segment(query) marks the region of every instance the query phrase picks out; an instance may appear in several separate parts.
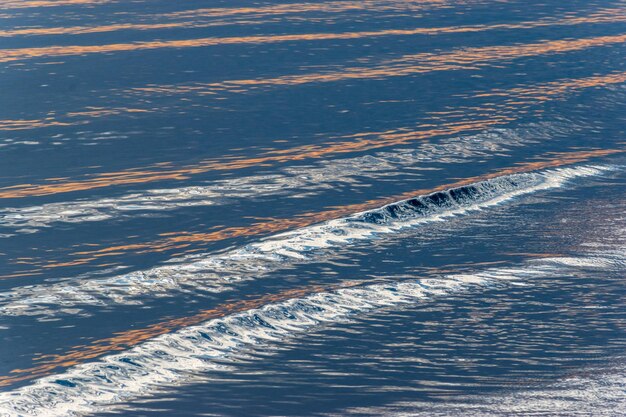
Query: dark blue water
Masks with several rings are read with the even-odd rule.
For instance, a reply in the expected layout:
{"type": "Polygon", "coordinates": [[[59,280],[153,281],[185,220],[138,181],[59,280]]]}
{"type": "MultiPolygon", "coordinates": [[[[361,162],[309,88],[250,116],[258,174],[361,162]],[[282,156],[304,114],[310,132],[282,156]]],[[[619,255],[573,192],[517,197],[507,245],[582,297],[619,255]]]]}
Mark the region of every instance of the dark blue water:
{"type": "Polygon", "coordinates": [[[626,416],[626,111],[626,5],[625,1],[389,0],[286,2],[119,0],[2,0],[0,12],[0,416],[122,415],[127,416],[423,415],[428,416],[626,416]]]}

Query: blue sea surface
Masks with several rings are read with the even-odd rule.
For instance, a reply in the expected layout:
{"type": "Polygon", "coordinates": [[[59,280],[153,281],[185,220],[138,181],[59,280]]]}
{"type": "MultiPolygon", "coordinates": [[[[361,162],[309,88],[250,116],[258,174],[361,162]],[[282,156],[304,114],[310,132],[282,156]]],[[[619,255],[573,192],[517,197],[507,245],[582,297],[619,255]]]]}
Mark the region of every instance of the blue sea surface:
{"type": "Polygon", "coordinates": [[[322,1],[0,0],[0,416],[413,416],[626,416],[626,0],[326,0],[322,1]]]}

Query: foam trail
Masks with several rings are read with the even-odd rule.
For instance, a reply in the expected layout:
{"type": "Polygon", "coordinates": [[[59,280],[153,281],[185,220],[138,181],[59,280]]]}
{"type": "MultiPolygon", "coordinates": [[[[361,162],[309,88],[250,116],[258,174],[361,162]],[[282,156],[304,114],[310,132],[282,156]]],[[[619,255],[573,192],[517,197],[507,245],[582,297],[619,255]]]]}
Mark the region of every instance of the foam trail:
{"type": "Polygon", "coordinates": [[[401,232],[427,222],[440,221],[453,216],[464,215],[531,193],[561,187],[568,181],[576,178],[596,176],[618,168],[612,166],[581,166],[503,176],[390,204],[380,208],[363,212],[283,233],[249,245],[222,253],[187,256],[171,264],[111,277],[68,280],[49,285],[38,285],[15,288],[0,294],[0,315],[18,316],[25,315],[50,317],[60,314],[86,314],[83,308],[87,306],[105,306],[113,304],[141,304],[140,296],[167,297],[183,291],[224,292],[240,282],[259,278],[271,272],[296,264],[316,261],[325,256],[332,256],[339,248],[401,232]]]}
{"type": "Polygon", "coordinates": [[[562,186],[568,180],[576,178],[601,175],[607,168],[603,167],[582,166],[575,168],[563,168],[536,173],[528,173],[503,176],[469,185],[438,192],[390,204],[381,208],[358,213],[346,218],[332,220],[305,228],[280,234],[271,239],[245,247],[252,257],[260,258],[277,255],[284,259],[307,259],[309,252],[332,248],[352,242],[371,239],[381,235],[389,234],[427,222],[438,221],[453,216],[465,214],[501,203],[519,196],[562,186]]]}
{"type": "Polygon", "coordinates": [[[412,303],[434,295],[447,293],[461,286],[462,280],[424,280],[409,282],[371,285],[360,288],[349,288],[331,292],[324,292],[265,306],[220,319],[210,320],[200,325],[185,328],[175,333],[161,336],[120,354],[105,357],[97,362],[79,365],[62,374],[42,378],[32,385],[10,392],[0,394],[0,412],[8,415],[41,416],[64,416],[95,412],[102,406],[121,402],[150,392],[156,388],[179,383],[192,377],[191,373],[207,372],[223,369],[229,365],[235,365],[240,357],[252,348],[278,342],[326,323],[341,323],[353,316],[362,314],[372,310],[412,303]]]}
{"type": "MultiPolygon", "coordinates": [[[[148,395],[165,387],[195,381],[202,372],[207,379],[211,371],[229,369],[237,365],[239,360],[259,348],[265,350],[320,326],[345,323],[371,312],[383,309],[399,309],[431,298],[474,289],[505,285],[527,285],[531,279],[570,274],[582,267],[578,266],[564,267],[556,258],[531,260],[517,267],[505,268],[494,268],[472,274],[447,275],[441,278],[415,279],[366,285],[355,283],[344,284],[343,288],[313,292],[300,297],[283,300],[211,320],[151,339],[124,352],[103,357],[98,361],[77,365],[59,374],[42,377],[31,385],[0,394],[0,414],[30,416],[63,416],[92,413],[143,395],[148,395]]],[[[624,253],[606,256],[599,264],[600,255],[580,258],[582,264],[591,264],[603,270],[621,268],[624,253]]]]}
{"type": "Polygon", "coordinates": [[[19,233],[32,233],[56,223],[77,223],[102,221],[116,218],[135,216],[148,212],[167,211],[188,207],[225,205],[235,200],[250,199],[262,197],[288,195],[298,191],[298,196],[302,196],[301,190],[306,190],[306,195],[310,196],[335,187],[338,182],[350,186],[362,184],[362,179],[365,175],[369,181],[395,175],[398,170],[418,169],[417,164],[426,162],[453,163],[462,163],[477,157],[484,158],[507,152],[511,149],[550,139],[552,134],[561,134],[572,129],[558,124],[540,124],[523,129],[493,129],[489,132],[468,136],[449,138],[433,144],[425,144],[416,149],[404,149],[351,158],[324,161],[314,165],[287,167],[275,174],[259,175],[216,181],[208,185],[203,185],[165,189],[156,189],[114,197],[91,200],[76,200],[32,206],[0,209],[0,227],[9,228],[19,233]]]}

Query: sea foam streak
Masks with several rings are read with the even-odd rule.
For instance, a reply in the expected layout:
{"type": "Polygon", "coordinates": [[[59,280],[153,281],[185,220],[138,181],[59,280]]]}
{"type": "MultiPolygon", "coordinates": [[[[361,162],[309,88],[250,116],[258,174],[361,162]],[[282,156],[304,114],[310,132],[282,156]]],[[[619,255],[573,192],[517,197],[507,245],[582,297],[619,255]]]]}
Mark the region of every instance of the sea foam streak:
{"type": "Polygon", "coordinates": [[[188,207],[225,205],[234,200],[250,199],[293,194],[301,190],[306,190],[306,195],[314,195],[324,190],[331,189],[339,182],[347,186],[357,186],[362,183],[361,179],[365,174],[369,181],[395,175],[395,171],[412,169],[418,170],[417,164],[427,162],[450,163],[462,163],[477,157],[486,158],[498,153],[504,153],[514,148],[550,139],[553,134],[561,134],[572,129],[558,124],[540,124],[521,129],[497,129],[474,135],[450,138],[433,144],[427,143],[415,149],[404,149],[377,153],[372,155],[326,161],[313,165],[287,167],[274,174],[252,176],[216,181],[210,184],[166,189],[156,189],[114,197],[91,200],[66,201],[35,206],[0,209],[0,227],[13,229],[18,232],[34,232],[41,228],[52,226],[56,223],[82,223],[134,216],[151,212],[165,211],[188,207]]]}
{"type": "MultiPolygon", "coordinates": [[[[157,337],[122,353],[106,356],[94,362],[77,365],[62,373],[41,378],[31,385],[0,394],[0,412],[8,415],[43,416],[64,416],[97,412],[143,395],[148,395],[168,386],[192,382],[202,373],[208,379],[211,371],[229,369],[237,365],[239,360],[257,349],[267,349],[288,339],[324,325],[334,325],[348,322],[365,314],[384,309],[399,309],[431,298],[474,289],[506,285],[527,285],[533,279],[571,274],[582,267],[559,262],[559,258],[531,260],[517,267],[507,268],[494,268],[479,272],[416,280],[396,281],[368,285],[349,283],[343,288],[316,292],[300,297],[280,301],[208,321],[157,337]]],[[[578,258],[587,268],[620,269],[624,253],[619,258],[615,253],[598,262],[602,258],[599,254],[578,258]]]]}
{"type": "Polygon", "coordinates": [[[195,255],[179,259],[176,263],[107,278],[75,279],[48,285],[39,285],[15,288],[0,295],[0,315],[26,315],[51,317],[60,314],[86,314],[83,308],[87,306],[105,306],[113,304],[141,304],[141,296],[165,297],[174,295],[178,291],[222,292],[229,290],[239,282],[260,278],[269,273],[292,265],[315,261],[325,256],[330,256],[340,248],[357,243],[395,234],[428,222],[439,221],[448,217],[462,215],[486,208],[523,195],[563,186],[569,180],[582,177],[597,176],[617,168],[613,166],[581,166],[503,176],[390,204],[380,208],[359,213],[287,232],[224,253],[195,255]]]}
{"type": "Polygon", "coordinates": [[[42,378],[34,384],[0,395],[0,413],[39,416],[67,416],[73,413],[90,413],[98,410],[99,406],[118,403],[149,392],[160,386],[176,384],[192,377],[191,373],[225,369],[228,365],[236,365],[239,358],[252,348],[281,341],[325,323],[340,323],[353,316],[377,309],[414,302],[436,294],[443,294],[460,286],[463,281],[445,280],[425,280],[421,281],[366,286],[362,288],[349,288],[331,292],[325,292],[266,306],[183,329],[178,332],[161,336],[120,354],[105,357],[99,361],[77,366],[62,374],[42,378]]]}

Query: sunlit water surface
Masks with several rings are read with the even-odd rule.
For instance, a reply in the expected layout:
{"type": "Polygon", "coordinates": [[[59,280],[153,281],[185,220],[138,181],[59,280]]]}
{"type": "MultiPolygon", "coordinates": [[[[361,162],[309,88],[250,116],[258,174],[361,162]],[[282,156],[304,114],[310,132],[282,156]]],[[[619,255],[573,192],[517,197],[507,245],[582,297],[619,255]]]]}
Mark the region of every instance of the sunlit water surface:
{"type": "Polygon", "coordinates": [[[119,0],[3,0],[0,9],[0,416],[122,415],[127,416],[189,416],[292,415],[345,416],[414,415],[435,416],[626,416],[626,143],[624,110],[626,99],[626,5],[625,1],[405,0],[286,2],[119,0]]]}

